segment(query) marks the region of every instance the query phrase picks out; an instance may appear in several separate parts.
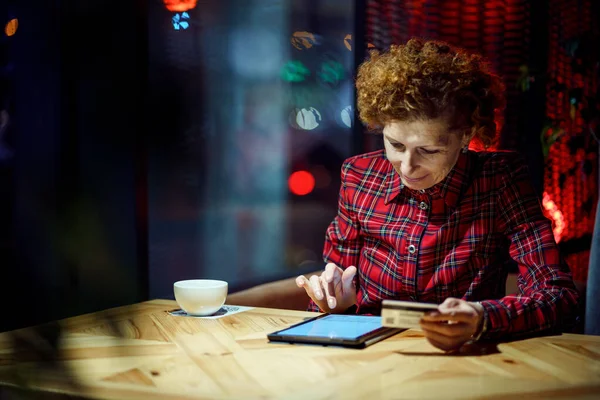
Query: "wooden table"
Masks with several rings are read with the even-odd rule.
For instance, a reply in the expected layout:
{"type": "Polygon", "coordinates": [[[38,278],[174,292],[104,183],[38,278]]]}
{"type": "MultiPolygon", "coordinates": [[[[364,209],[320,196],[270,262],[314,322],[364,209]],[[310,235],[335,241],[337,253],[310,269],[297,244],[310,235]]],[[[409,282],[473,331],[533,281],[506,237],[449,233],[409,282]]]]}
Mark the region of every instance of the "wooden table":
{"type": "Polygon", "coordinates": [[[156,300],[59,321],[62,328],[61,344],[57,362],[41,361],[38,353],[27,350],[24,344],[29,340],[39,344],[31,328],[0,334],[0,384],[5,385],[28,385],[44,391],[82,395],[95,398],[126,399],[206,398],[265,399],[319,399],[474,398],[514,398],[520,396],[531,398],[600,398],[600,337],[568,334],[497,344],[472,346],[455,355],[445,354],[428,344],[419,331],[409,330],[362,350],[268,343],[266,334],[314,315],[306,312],[258,308],[217,319],[203,319],[172,316],[167,312],[178,307],[174,301],[156,300]],[[21,344],[15,344],[14,337],[18,337],[21,344]]]}

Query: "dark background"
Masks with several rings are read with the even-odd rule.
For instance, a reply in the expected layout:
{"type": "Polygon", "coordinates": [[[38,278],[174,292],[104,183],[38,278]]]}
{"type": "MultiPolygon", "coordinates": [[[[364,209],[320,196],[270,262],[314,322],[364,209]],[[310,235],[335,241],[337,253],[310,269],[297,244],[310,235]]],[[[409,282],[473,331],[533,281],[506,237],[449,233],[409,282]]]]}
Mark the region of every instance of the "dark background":
{"type": "Polygon", "coordinates": [[[6,4],[4,13],[18,16],[20,24],[9,49],[14,69],[11,75],[14,90],[10,93],[13,109],[11,129],[15,150],[14,162],[1,168],[12,171],[12,177],[3,176],[2,199],[13,204],[3,204],[3,211],[11,210],[12,231],[0,259],[3,302],[9,311],[9,318],[2,321],[2,328],[6,329],[147,299],[147,274],[139,268],[146,258],[147,246],[142,233],[144,184],[142,143],[145,123],[146,62],[145,1],[112,2],[92,1],[57,1],[13,2],[6,4]]]}

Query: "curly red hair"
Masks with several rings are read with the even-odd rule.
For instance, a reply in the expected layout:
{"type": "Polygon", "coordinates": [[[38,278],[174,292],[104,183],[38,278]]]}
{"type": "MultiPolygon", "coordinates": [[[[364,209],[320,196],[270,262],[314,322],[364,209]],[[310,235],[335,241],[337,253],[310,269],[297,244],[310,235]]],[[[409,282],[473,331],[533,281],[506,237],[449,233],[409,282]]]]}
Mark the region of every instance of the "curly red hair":
{"type": "Polygon", "coordinates": [[[439,41],[427,41],[420,39],[411,39],[405,45],[393,46],[386,52],[371,51],[369,59],[359,66],[356,84],[357,90],[357,104],[361,120],[371,127],[384,125],[393,121],[406,121],[423,120],[448,117],[452,129],[462,129],[466,133],[472,132],[486,148],[494,144],[500,116],[505,104],[504,87],[501,78],[494,74],[483,57],[439,41]]]}

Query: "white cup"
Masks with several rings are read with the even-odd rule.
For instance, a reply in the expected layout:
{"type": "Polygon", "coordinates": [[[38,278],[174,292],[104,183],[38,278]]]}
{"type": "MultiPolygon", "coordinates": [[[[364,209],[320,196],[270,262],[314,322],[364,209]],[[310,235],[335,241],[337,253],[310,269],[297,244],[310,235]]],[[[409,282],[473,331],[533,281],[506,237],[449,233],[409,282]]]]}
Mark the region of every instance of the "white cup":
{"type": "Polygon", "coordinates": [[[185,280],[174,282],[174,291],[175,299],[178,304],[187,314],[197,316],[207,316],[216,313],[223,305],[226,299],[228,290],[228,282],[219,280],[197,279],[193,280],[185,280]]]}

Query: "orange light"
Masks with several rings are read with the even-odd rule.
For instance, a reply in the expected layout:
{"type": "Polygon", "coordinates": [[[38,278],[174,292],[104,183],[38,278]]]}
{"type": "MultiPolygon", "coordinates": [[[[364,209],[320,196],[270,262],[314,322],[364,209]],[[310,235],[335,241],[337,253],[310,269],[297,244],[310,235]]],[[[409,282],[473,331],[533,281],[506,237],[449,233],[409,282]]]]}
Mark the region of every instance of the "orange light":
{"type": "Polygon", "coordinates": [[[197,0],[162,0],[168,10],[172,12],[185,12],[195,8],[197,4],[197,0]]]}
{"type": "Polygon", "coordinates": [[[291,40],[292,45],[298,50],[309,49],[317,42],[316,38],[314,34],[306,31],[298,31],[293,33],[291,40]]]}
{"type": "Polygon", "coordinates": [[[12,36],[16,33],[18,26],[18,19],[14,18],[10,20],[9,20],[5,27],[5,32],[6,36],[12,36]]]}
{"type": "Polygon", "coordinates": [[[346,48],[350,51],[352,51],[352,36],[351,34],[347,34],[344,38],[344,44],[346,48]]]}
{"type": "Polygon", "coordinates": [[[550,197],[547,192],[544,192],[542,202],[544,209],[544,214],[551,219],[553,223],[552,225],[553,233],[556,243],[559,243],[562,238],[563,233],[565,229],[565,220],[562,212],[558,208],[556,204],[550,197]]]}
{"type": "Polygon", "coordinates": [[[315,180],[313,176],[310,172],[304,171],[296,171],[290,175],[288,181],[288,185],[291,192],[296,195],[306,195],[313,191],[315,184],[315,180]]]}

